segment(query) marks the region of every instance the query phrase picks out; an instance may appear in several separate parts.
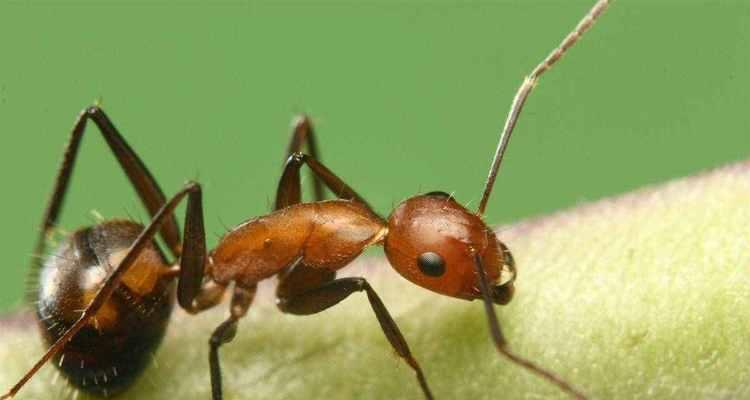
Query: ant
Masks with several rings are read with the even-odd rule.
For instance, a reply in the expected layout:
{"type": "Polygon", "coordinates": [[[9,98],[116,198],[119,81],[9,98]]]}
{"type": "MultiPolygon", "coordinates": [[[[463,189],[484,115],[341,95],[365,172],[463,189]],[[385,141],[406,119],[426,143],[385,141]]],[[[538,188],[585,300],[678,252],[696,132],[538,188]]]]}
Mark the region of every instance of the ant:
{"type": "Polygon", "coordinates": [[[424,374],[397,325],[374,289],[364,278],[336,278],[336,271],[351,263],[367,246],[383,244],[388,261],[406,279],[433,292],[466,300],[482,299],[492,340],[500,354],[576,398],[586,397],[562,378],[511,351],[500,329],[493,304],[505,305],[513,298],[516,269],[511,252],[482,220],[509,139],[526,100],[541,75],[552,67],[606,9],[610,0],[599,0],[565,39],[526,78],[516,94],[500,138],[477,212],[469,211],[444,192],[432,192],[411,197],[397,206],[387,220],[378,215],[359,194],[319,161],[313,126],[305,116],[296,122],[272,213],[249,220],[230,230],[210,253],[206,251],[201,185],[191,181],[168,200],[150,172],[98,105],[84,109],[75,123],[43,219],[34,254],[43,254],[48,236],[56,226],[87,122],[94,121],[152,218],[147,227],[129,220],[109,220],[79,230],[66,237],[43,263],[31,263],[40,276],[36,314],[49,350],[0,400],[11,399],[50,358],[70,383],[86,392],[108,397],[127,388],[145,368],[149,357],[162,340],[174,302],[175,284],[177,304],[189,313],[197,313],[220,303],[227,288],[232,285],[230,316],[211,334],[209,360],[213,400],[221,400],[222,392],[219,348],[234,339],[239,321],[251,306],[258,282],[277,275],[279,281],[276,292],[280,311],[298,315],[315,314],[332,307],[355,292],[365,292],[384,334],[397,354],[413,369],[426,399],[434,399],[424,374]],[[312,172],[316,202],[302,203],[300,169],[306,164],[312,172]],[[187,202],[183,241],[173,211],[186,198],[187,202]],[[154,240],[159,233],[176,262],[170,264],[154,240]],[[323,184],[339,196],[337,200],[323,200],[323,184]],[[305,145],[310,155],[300,152],[305,145]]]}

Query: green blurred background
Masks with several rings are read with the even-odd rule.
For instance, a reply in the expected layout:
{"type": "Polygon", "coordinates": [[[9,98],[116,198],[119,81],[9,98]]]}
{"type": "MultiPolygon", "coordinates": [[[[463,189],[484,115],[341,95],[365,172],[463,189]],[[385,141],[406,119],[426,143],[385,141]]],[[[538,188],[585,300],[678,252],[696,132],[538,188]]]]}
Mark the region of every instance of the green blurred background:
{"type": "MultiPolygon", "coordinates": [[[[587,10],[594,0],[516,1],[217,2],[210,6],[192,2],[29,4],[22,2],[0,2],[0,114],[3,242],[4,266],[0,275],[0,311],[20,306],[30,251],[61,153],[76,114],[98,98],[169,195],[188,178],[204,183],[209,245],[229,226],[269,210],[294,114],[305,112],[315,117],[324,161],[347,180],[382,213],[415,192],[441,189],[475,208],[509,103],[523,76],[553,48],[587,10]]],[[[750,37],[750,5],[746,1],[620,0],[557,68],[545,76],[531,98],[515,134],[487,213],[487,221],[499,224],[549,212],[748,157],[750,37]]],[[[86,139],[62,223],[68,230],[92,222],[91,209],[106,216],[145,215],[100,137],[92,130],[86,139]]]]}

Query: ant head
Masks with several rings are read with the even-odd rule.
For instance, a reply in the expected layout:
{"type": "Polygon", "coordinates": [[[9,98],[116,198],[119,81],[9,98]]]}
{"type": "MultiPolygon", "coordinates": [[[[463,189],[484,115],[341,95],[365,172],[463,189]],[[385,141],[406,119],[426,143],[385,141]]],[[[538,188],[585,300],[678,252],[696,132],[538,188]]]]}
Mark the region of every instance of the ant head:
{"type": "Polygon", "coordinates": [[[388,232],[384,244],[386,254],[389,261],[400,274],[415,284],[444,295],[470,300],[481,298],[475,263],[475,254],[479,254],[488,279],[494,286],[493,299],[497,304],[507,304],[513,295],[513,282],[500,283],[501,273],[505,267],[514,273],[513,260],[508,249],[496,237],[493,231],[477,216],[458,203],[448,194],[441,192],[432,192],[408,199],[395,208],[388,221],[388,232]]]}

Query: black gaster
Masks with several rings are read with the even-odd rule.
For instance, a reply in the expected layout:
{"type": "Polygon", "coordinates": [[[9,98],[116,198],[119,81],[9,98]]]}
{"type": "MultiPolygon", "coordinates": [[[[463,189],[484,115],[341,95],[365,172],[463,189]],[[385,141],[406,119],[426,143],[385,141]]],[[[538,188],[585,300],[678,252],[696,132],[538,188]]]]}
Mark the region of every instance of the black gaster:
{"type": "MultiPolygon", "coordinates": [[[[103,308],[114,315],[114,322],[109,321],[104,328],[95,320],[85,326],[52,361],[66,380],[75,387],[85,392],[104,397],[118,393],[130,386],[149,364],[164,335],[174,303],[174,285],[172,281],[158,279],[152,291],[146,294],[137,293],[121,283],[103,308]]],[[[39,272],[38,302],[36,309],[39,325],[46,343],[50,346],[75,322],[83,308],[115,265],[106,266],[110,255],[119,251],[126,250],[144,228],[139,224],[128,221],[111,221],[79,230],[64,239],[46,260],[39,272]]],[[[155,244],[143,251],[157,251],[162,264],[167,266],[163,255],[155,244]]]]}

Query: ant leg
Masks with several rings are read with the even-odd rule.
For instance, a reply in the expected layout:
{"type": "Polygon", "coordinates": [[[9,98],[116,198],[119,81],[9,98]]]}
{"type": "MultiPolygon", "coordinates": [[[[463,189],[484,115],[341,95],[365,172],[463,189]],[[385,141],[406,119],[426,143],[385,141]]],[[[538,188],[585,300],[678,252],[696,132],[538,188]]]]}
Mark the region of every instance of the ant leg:
{"type": "Polygon", "coordinates": [[[198,184],[191,194],[187,205],[184,232],[184,238],[179,266],[171,268],[165,276],[178,278],[177,298],[180,305],[187,313],[195,314],[220,303],[227,286],[211,280],[204,280],[207,263],[207,258],[202,201],[202,189],[198,184]]]}
{"type": "Polygon", "coordinates": [[[409,366],[415,371],[417,379],[426,399],[431,400],[433,397],[420,366],[412,355],[408,345],[401,332],[380,298],[374,290],[364,278],[339,278],[315,288],[296,293],[283,293],[278,299],[278,304],[282,312],[299,315],[307,315],[319,313],[339,303],[353,293],[365,291],[371,306],[386,337],[397,354],[406,361],[409,366]]]}
{"type": "Polygon", "coordinates": [[[279,282],[276,289],[276,297],[281,300],[276,304],[283,312],[287,312],[285,307],[286,303],[286,299],[293,297],[296,293],[302,293],[319,287],[334,280],[336,276],[336,271],[319,268],[313,268],[301,263],[301,258],[281,271],[278,275],[279,282]]]}
{"type": "Polygon", "coordinates": [[[232,341],[236,334],[238,320],[244,316],[251,304],[256,292],[256,286],[245,288],[239,286],[235,286],[231,303],[230,314],[229,318],[216,328],[209,341],[210,348],[209,355],[210,374],[211,378],[212,400],[222,400],[223,396],[222,391],[222,383],[220,363],[218,352],[220,346],[224,344],[232,341]]]}
{"type": "Polygon", "coordinates": [[[212,280],[204,280],[207,263],[207,257],[202,200],[202,188],[196,183],[195,187],[188,200],[184,228],[184,240],[182,246],[182,251],[178,268],[171,269],[169,273],[178,277],[177,298],[181,307],[189,313],[194,314],[219,304],[226,289],[226,285],[217,283],[212,280]]]}
{"type": "MultiPolygon", "coordinates": [[[[301,152],[305,145],[308,153],[315,159],[320,160],[312,122],[307,115],[302,115],[295,118],[292,123],[293,129],[292,135],[288,146],[287,147],[286,158],[295,153],[301,152]]],[[[314,199],[316,201],[320,201],[324,199],[324,194],[322,184],[318,177],[313,175],[312,180],[314,199]]]]}
{"type": "Polygon", "coordinates": [[[299,172],[302,164],[307,164],[314,174],[321,179],[326,186],[339,198],[358,202],[366,206],[373,214],[377,215],[369,204],[352,188],[348,185],[339,177],[320,162],[308,155],[301,153],[294,153],[287,159],[283,173],[278,186],[276,200],[276,209],[283,208],[301,201],[300,179],[299,172]]]}
{"type": "Polygon", "coordinates": [[[155,214],[152,220],[131,245],[124,257],[98,290],[95,296],[87,306],[77,321],[62,335],[58,339],[26,374],[6,394],[0,396],[0,400],[11,399],[31,377],[52,357],[61,351],[65,345],[80,331],[108,300],[119,285],[121,277],[124,275],[140,254],[144,247],[152,241],[163,224],[170,219],[177,205],[187,196],[190,210],[190,204],[195,202],[196,193],[200,194],[200,187],[198,183],[190,182],[159,209],[155,214]]]}
{"type": "MultiPolygon", "coordinates": [[[[335,279],[335,271],[310,268],[298,260],[279,274],[280,281],[277,290],[278,306],[282,312],[299,315],[306,315],[318,313],[342,301],[354,292],[366,291],[369,300],[384,333],[394,349],[415,371],[418,381],[426,399],[431,400],[433,397],[421,368],[416,360],[412,355],[407,343],[394,320],[390,315],[382,301],[374,290],[364,278],[349,278],[335,279]]],[[[370,205],[354,190],[313,156],[295,152],[287,160],[277,191],[275,207],[279,209],[301,202],[301,186],[299,170],[305,162],[313,172],[315,177],[319,177],[327,187],[341,198],[356,201],[364,205],[375,214],[370,205]]]]}
{"type": "MultiPolygon", "coordinates": [[[[57,224],[58,219],[74,168],[80,145],[85,129],[88,120],[92,120],[96,125],[151,216],[153,218],[166,201],[166,197],[149,170],[120,134],[103,110],[96,106],[91,106],[80,113],[75,123],[56,178],[54,188],[48,202],[34,250],[34,255],[39,257],[44,251],[46,238],[51,228],[57,224]]],[[[176,219],[172,214],[166,216],[160,233],[173,255],[177,256],[180,251],[180,237],[176,219]]]]}
{"type": "MultiPolygon", "coordinates": [[[[227,286],[211,281],[203,282],[207,258],[202,201],[202,189],[196,184],[188,200],[184,230],[184,239],[182,255],[180,261],[179,276],[177,292],[178,301],[181,307],[190,313],[196,313],[219,303],[227,286]]],[[[236,334],[237,322],[241,317],[245,315],[254,297],[256,288],[243,288],[236,286],[234,290],[230,311],[230,317],[215,330],[209,342],[210,346],[209,361],[213,400],[222,400],[221,373],[218,352],[220,346],[231,341],[236,334]]]]}
{"type": "Polygon", "coordinates": [[[513,362],[533,373],[538,375],[559,387],[565,392],[578,399],[586,399],[585,395],[563,379],[555,374],[516,354],[510,350],[508,344],[501,331],[499,323],[493,304],[492,296],[485,272],[479,255],[475,253],[475,265],[482,294],[488,321],[490,333],[498,351],[503,355],[513,362]]]}
{"type": "MultiPolygon", "coordinates": [[[[277,189],[275,205],[276,210],[296,204],[301,203],[301,192],[300,169],[305,162],[314,173],[314,178],[320,177],[327,187],[337,194],[339,198],[353,200],[365,205],[373,214],[377,215],[372,209],[367,202],[330,170],[312,156],[296,152],[289,156],[277,189]]],[[[280,281],[277,287],[277,297],[282,298],[293,292],[297,293],[320,286],[324,283],[334,281],[337,272],[318,268],[312,268],[299,262],[285,268],[278,274],[280,281]]]]}
{"type": "Polygon", "coordinates": [[[224,289],[224,285],[212,288],[207,287],[202,289],[205,267],[207,263],[207,255],[202,200],[202,188],[196,184],[196,189],[192,192],[187,205],[184,226],[184,238],[180,263],[177,296],[178,302],[182,308],[191,313],[195,313],[218,303],[221,299],[224,289]],[[196,299],[200,294],[199,305],[194,304],[196,299]]]}
{"type": "MultiPolygon", "coordinates": [[[[317,159],[317,148],[311,122],[307,116],[300,116],[294,122],[294,128],[288,149],[288,156],[283,173],[278,186],[275,204],[275,211],[301,202],[301,181],[299,171],[302,165],[300,158],[295,156],[305,143],[313,159],[317,159]]],[[[311,268],[298,262],[282,269],[278,274],[280,282],[277,288],[277,295],[279,296],[288,291],[293,290],[297,291],[318,286],[335,279],[336,272],[317,268],[311,268]]],[[[312,174],[314,185],[315,202],[323,199],[323,192],[320,180],[316,174],[312,174]]]]}

